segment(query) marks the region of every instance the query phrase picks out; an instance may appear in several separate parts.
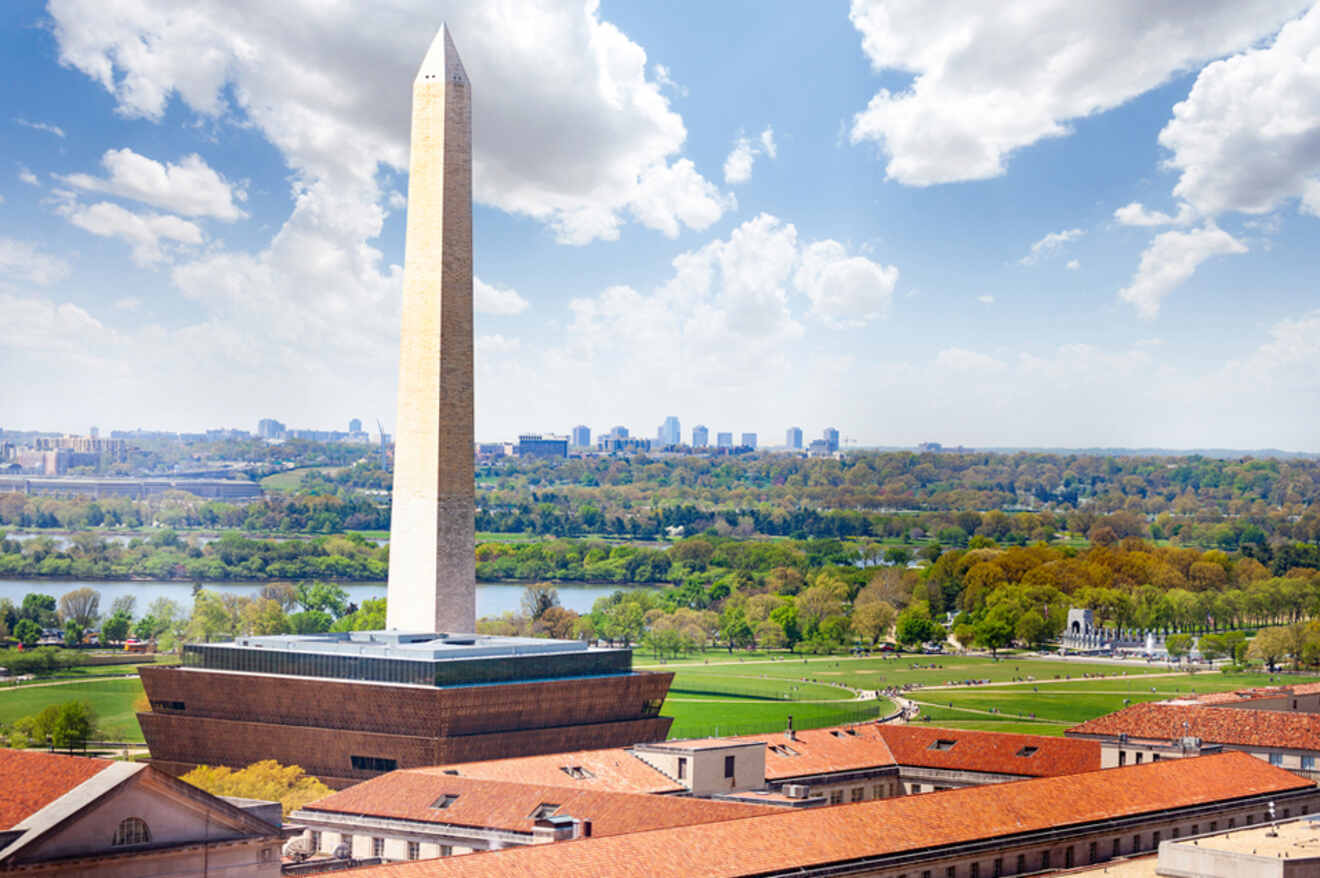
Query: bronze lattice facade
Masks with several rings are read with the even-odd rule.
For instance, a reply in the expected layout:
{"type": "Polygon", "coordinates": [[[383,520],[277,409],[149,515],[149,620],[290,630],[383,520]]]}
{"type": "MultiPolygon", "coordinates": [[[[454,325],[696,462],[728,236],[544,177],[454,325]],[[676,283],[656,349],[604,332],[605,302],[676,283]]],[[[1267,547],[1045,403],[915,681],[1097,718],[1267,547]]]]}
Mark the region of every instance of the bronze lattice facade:
{"type": "Polygon", "coordinates": [[[241,767],[266,758],[297,765],[331,785],[340,788],[391,769],[623,745],[666,738],[672,719],[658,715],[673,673],[634,672],[604,676],[447,687],[423,686],[209,670],[203,668],[146,666],[139,669],[152,710],[137,714],[154,764],[177,775],[201,764],[241,767]]]}

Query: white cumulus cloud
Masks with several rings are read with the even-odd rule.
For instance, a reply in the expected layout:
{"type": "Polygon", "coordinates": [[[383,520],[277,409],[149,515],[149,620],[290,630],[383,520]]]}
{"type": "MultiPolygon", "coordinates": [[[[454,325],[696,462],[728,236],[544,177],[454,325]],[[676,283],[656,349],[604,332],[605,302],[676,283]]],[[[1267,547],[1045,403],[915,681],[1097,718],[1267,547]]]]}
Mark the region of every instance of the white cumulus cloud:
{"type": "Polygon", "coordinates": [[[128,148],[107,150],[102,157],[102,164],[108,174],[104,178],[78,173],[61,177],[64,182],[81,190],[100,193],[137,201],[178,214],[193,217],[212,217],[230,222],[246,216],[234,203],[246,200],[246,191],[226,181],[196,153],[185,157],[177,164],[157,162],[128,148]]]}
{"type": "Polygon", "coordinates": [[[756,158],[763,154],[773,159],[778,155],[772,128],[767,126],[755,141],[740,133],[735,140],[733,148],[726,158],[723,168],[725,182],[729,184],[741,184],[750,180],[756,158]]]}
{"type": "Polygon", "coordinates": [[[862,37],[862,48],[875,70],[912,74],[911,84],[900,90],[881,89],[852,121],[851,141],[877,143],[886,159],[889,178],[916,186],[995,177],[1003,173],[1013,151],[1045,139],[1069,134],[1069,121],[1109,110],[1204,62],[1252,46],[1308,7],[1311,0],[1203,0],[1190,7],[1180,3],[1152,4],[1143,0],[1109,0],[1103,3],[1079,3],[1072,0],[1025,0],[1012,4],[990,4],[967,0],[853,0],[849,18],[862,37]]]}
{"type": "Polygon", "coordinates": [[[499,288],[486,283],[478,278],[474,278],[474,310],[479,313],[504,316],[515,315],[525,311],[531,304],[515,290],[510,288],[499,288]]]}
{"type": "Polygon", "coordinates": [[[441,21],[448,21],[473,86],[474,182],[476,200],[549,223],[568,243],[615,237],[627,217],[669,234],[682,225],[702,229],[722,213],[719,200],[692,211],[687,190],[667,204],[643,183],[679,160],[687,129],[648,70],[646,51],[600,14],[596,2],[549,0],[533,6],[404,0],[374,11],[366,23],[358,6],[297,0],[272,6],[259,0],[198,0],[183,8],[171,0],[53,0],[49,7],[62,62],[84,72],[112,92],[122,113],[159,120],[175,95],[195,113],[219,119],[240,112],[279,148],[304,185],[324,178],[363,187],[362,197],[378,197],[371,179],[379,162],[401,170],[407,165],[411,81],[441,21]],[[635,210],[638,198],[647,199],[646,210],[635,210]]]}
{"type": "Polygon", "coordinates": [[[1156,236],[1143,254],[1137,271],[1129,285],[1118,292],[1121,299],[1134,305],[1142,318],[1151,319],[1158,315],[1162,299],[1193,274],[1199,265],[1215,255],[1242,253],[1248,252],[1246,246],[1216,226],[1209,225],[1190,231],[1168,231],[1156,236]]]}
{"type": "Polygon", "coordinates": [[[45,286],[59,282],[70,274],[70,266],[64,260],[41,252],[36,245],[13,239],[0,237],[0,277],[6,277],[45,286]]]}
{"type": "Polygon", "coordinates": [[[166,242],[193,245],[201,244],[203,240],[201,229],[193,223],[169,214],[135,213],[108,202],[99,202],[88,206],[73,204],[64,210],[67,219],[74,225],[98,236],[124,240],[131,246],[134,263],[146,267],[166,259],[166,242]]]}
{"type": "Polygon", "coordinates": [[[1028,254],[1019,260],[1019,264],[1026,266],[1034,265],[1041,259],[1048,256],[1069,243],[1079,238],[1085,234],[1084,230],[1077,228],[1073,228],[1047,234],[1031,245],[1028,254]]]}
{"type": "Polygon", "coordinates": [[[35,174],[25,167],[20,167],[19,175],[19,179],[23,182],[30,185],[36,186],[40,185],[39,181],[35,174]]]}
{"type": "Polygon", "coordinates": [[[801,264],[794,277],[795,286],[811,300],[811,313],[827,325],[834,328],[863,326],[887,313],[899,274],[897,267],[881,265],[862,256],[848,256],[845,247],[837,241],[827,240],[808,245],[801,253],[801,264]]]}

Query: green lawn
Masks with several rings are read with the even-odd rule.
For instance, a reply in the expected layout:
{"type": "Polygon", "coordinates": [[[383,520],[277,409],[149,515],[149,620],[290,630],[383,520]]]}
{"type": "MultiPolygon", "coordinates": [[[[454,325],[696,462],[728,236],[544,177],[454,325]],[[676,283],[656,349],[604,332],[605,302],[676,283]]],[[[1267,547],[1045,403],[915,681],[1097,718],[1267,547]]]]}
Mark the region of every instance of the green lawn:
{"type": "MultiPolygon", "coordinates": [[[[1033,684],[985,687],[966,689],[917,690],[909,694],[922,708],[922,717],[933,723],[964,728],[995,728],[1007,731],[1010,726],[1033,725],[1040,734],[1060,733],[1069,726],[1122,709],[1130,704],[1167,699],[1196,692],[1222,691],[1271,684],[1267,674],[1244,674],[1200,673],[1150,679],[1106,680],[1073,680],[1062,683],[1037,686],[1033,684]],[[1032,724],[1029,718],[1033,714],[1040,722],[1032,724]]],[[[1288,677],[1284,682],[1308,682],[1314,678],[1288,677]]]]}
{"type": "Polygon", "coordinates": [[[342,466],[321,466],[317,467],[301,467],[272,474],[261,479],[260,484],[265,491],[292,493],[297,491],[301,486],[303,476],[310,472],[317,471],[329,474],[335,473],[346,468],[342,466]]]}
{"type": "Polygon", "coordinates": [[[890,713],[894,708],[887,699],[877,701],[820,703],[814,702],[762,702],[749,700],[736,703],[705,701],[666,701],[660,714],[676,718],[669,734],[671,738],[682,738],[752,734],[786,729],[788,717],[792,715],[795,728],[804,729],[868,720],[890,713]]]}
{"type": "Polygon", "coordinates": [[[0,689],[0,722],[7,725],[22,717],[38,713],[47,706],[77,700],[87,701],[96,713],[101,734],[105,740],[142,742],[143,737],[135,715],[138,707],[134,705],[144,693],[139,679],[125,679],[81,682],[46,686],[34,686],[0,689]]]}

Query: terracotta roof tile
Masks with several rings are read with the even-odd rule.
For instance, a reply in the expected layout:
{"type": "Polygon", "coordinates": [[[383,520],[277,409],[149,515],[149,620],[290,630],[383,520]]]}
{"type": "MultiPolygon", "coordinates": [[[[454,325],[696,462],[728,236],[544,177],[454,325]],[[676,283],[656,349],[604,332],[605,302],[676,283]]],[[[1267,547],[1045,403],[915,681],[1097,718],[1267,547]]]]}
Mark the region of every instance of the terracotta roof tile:
{"type": "Polygon", "coordinates": [[[113,763],[108,760],[69,756],[33,750],[18,750],[0,749],[0,829],[9,829],[58,798],[86,781],[113,763]]]}
{"type": "Polygon", "coordinates": [[[898,763],[904,765],[1033,777],[1045,777],[1075,774],[1097,770],[1101,767],[1101,748],[1097,742],[1067,739],[1063,737],[949,729],[914,725],[886,726],[878,727],[898,763]]]}
{"type": "MultiPolygon", "coordinates": [[[[735,743],[757,741],[767,743],[766,779],[777,782],[795,778],[889,766],[905,765],[1034,777],[1074,774],[1101,768],[1101,749],[1098,743],[1057,737],[959,730],[925,726],[868,724],[798,731],[794,740],[781,733],[687,742],[695,744],[735,743]],[[948,747],[936,747],[936,742],[952,742],[948,747]]],[[[671,747],[680,742],[666,742],[671,747]]]]}
{"type": "Polygon", "coordinates": [[[560,806],[552,814],[591,820],[593,836],[617,835],[664,827],[713,822],[778,812],[782,807],[735,803],[694,798],[585,789],[439,775],[425,769],[393,771],[304,806],[303,811],[363,815],[470,827],[532,832],[534,811],[544,804],[560,806]],[[438,801],[452,797],[444,807],[434,807],[438,801]]]}
{"type": "Polygon", "coordinates": [[[1320,715],[1264,710],[1231,710],[1220,707],[1155,702],[1138,704],[1086,722],[1066,730],[1068,735],[1116,736],[1125,733],[1131,738],[1169,741],[1186,736],[1199,737],[1205,742],[1245,747],[1277,748],[1320,751],[1320,715]]]}
{"type": "Polygon", "coordinates": [[[1189,806],[1313,787],[1309,782],[1248,755],[1237,752],[1189,759],[1172,760],[1070,776],[1035,779],[825,808],[817,808],[696,826],[689,826],[360,869],[343,873],[361,878],[421,878],[425,876],[469,876],[475,878],[515,875],[669,876],[740,876],[837,862],[1189,806]]]}
{"type": "Polygon", "coordinates": [[[642,761],[623,748],[603,749],[460,763],[415,769],[420,772],[495,780],[620,792],[665,793],[685,790],[683,786],[642,761]]]}

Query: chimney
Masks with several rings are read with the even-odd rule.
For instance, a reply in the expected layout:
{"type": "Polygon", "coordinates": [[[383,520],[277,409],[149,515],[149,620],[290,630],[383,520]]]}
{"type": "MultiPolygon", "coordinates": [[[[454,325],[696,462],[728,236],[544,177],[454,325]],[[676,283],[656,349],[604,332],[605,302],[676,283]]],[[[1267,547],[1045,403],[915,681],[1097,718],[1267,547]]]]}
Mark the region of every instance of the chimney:
{"type": "Polygon", "coordinates": [[[787,727],[785,733],[787,739],[793,741],[797,740],[795,731],[793,727],[793,719],[792,715],[787,715],[787,727]]]}
{"type": "Polygon", "coordinates": [[[592,821],[589,819],[582,819],[579,824],[580,833],[580,837],[589,838],[592,836],[592,821]]]}

